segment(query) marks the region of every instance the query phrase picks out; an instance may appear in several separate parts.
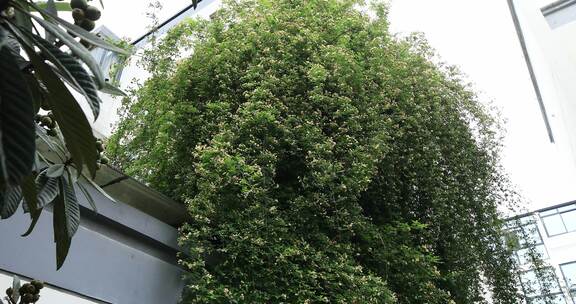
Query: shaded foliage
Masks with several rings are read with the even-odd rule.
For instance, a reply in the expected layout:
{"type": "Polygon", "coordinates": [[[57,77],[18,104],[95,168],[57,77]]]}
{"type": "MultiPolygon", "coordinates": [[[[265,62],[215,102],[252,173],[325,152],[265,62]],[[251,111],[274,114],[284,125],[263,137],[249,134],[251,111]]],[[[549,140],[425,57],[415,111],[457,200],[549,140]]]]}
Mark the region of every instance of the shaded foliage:
{"type": "Polygon", "coordinates": [[[358,9],[359,1],[331,0],[303,1],[261,1],[230,2],[210,21],[189,21],[180,25],[143,58],[152,76],[125,104],[125,116],[108,148],[118,166],[187,205],[194,220],[181,228],[182,264],[187,270],[183,303],[483,303],[491,293],[495,303],[518,303],[519,297],[513,272],[516,266],[504,242],[498,206],[511,200],[507,182],[498,165],[498,123],[454,69],[434,63],[434,54],[418,35],[399,40],[389,33],[385,5],[375,3],[372,17],[358,9]],[[191,48],[194,54],[178,57],[191,48]]]}

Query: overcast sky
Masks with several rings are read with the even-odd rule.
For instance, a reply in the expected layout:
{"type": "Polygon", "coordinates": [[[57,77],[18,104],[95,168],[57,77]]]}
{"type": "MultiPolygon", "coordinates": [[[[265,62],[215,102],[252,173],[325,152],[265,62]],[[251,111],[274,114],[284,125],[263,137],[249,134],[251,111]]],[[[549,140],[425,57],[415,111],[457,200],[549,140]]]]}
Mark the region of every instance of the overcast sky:
{"type": "MultiPolygon", "coordinates": [[[[459,66],[480,93],[484,102],[491,102],[499,108],[507,122],[503,164],[515,183],[526,198],[529,210],[576,199],[576,187],[573,187],[576,177],[572,166],[566,163],[566,158],[559,154],[557,147],[549,142],[544,125],[512,22],[506,0],[484,0],[480,1],[464,0],[392,0],[390,10],[391,31],[398,33],[423,32],[431,44],[438,52],[444,61],[459,66]]],[[[145,14],[154,10],[149,7],[150,0],[126,0],[118,1],[104,0],[105,8],[102,18],[98,23],[105,25],[119,36],[134,39],[146,33],[152,21],[145,14]]],[[[159,20],[163,21],[190,4],[190,0],[162,0],[163,8],[156,12],[159,20]]],[[[541,6],[551,2],[551,0],[522,0],[535,1],[541,6]]]]}

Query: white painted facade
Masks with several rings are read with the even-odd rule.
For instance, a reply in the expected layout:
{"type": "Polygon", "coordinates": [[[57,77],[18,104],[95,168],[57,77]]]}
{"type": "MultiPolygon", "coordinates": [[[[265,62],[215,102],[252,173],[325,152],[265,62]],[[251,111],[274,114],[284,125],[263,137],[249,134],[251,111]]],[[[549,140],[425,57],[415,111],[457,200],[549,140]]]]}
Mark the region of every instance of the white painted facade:
{"type": "MultiPolygon", "coordinates": [[[[570,0],[510,0],[517,15],[517,28],[523,37],[527,60],[532,67],[536,85],[541,93],[541,103],[545,110],[544,114],[548,121],[555,149],[559,158],[566,168],[572,171],[576,164],[576,39],[576,1],[570,0]]],[[[576,206],[573,202],[550,207],[533,212],[531,216],[536,220],[544,255],[548,264],[554,267],[564,299],[559,298],[557,303],[576,303],[576,206]]],[[[572,189],[576,189],[576,179],[567,176],[566,194],[572,195],[572,189]]],[[[566,197],[567,202],[575,198],[566,197]]],[[[547,203],[554,204],[554,200],[547,203]]]]}
{"type": "Polygon", "coordinates": [[[547,0],[533,1],[521,1],[515,0],[515,6],[518,13],[520,26],[525,35],[526,46],[534,68],[534,73],[542,93],[543,102],[547,109],[552,131],[557,145],[568,154],[573,163],[576,164],[576,86],[573,82],[576,78],[576,22],[576,1],[566,0],[553,1],[547,0]]]}

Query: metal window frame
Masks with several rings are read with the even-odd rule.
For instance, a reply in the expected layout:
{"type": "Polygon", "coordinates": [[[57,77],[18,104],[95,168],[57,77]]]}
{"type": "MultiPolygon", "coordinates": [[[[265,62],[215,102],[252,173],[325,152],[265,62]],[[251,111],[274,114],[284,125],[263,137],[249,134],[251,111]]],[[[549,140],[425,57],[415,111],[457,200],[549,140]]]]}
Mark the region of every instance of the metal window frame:
{"type": "MultiPolygon", "coordinates": [[[[552,210],[556,211],[554,213],[545,215],[541,215],[541,213],[538,213],[538,217],[539,216],[541,220],[545,230],[548,237],[553,237],[566,234],[569,233],[576,232],[576,229],[570,230],[567,229],[564,219],[563,214],[572,212],[576,212],[576,204],[571,204],[575,206],[572,210],[559,211],[559,208],[550,209],[546,210],[547,212],[552,210]],[[547,227],[545,222],[544,221],[545,218],[555,216],[557,215],[559,216],[561,221],[564,228],[564,232],[555,234],[550,234],[547,227]]],[[[571,205],[569,204],[567,205],[561,207],[566,207],[571,205]]]]}
{"type": "MultiPolygon", "coordinates": [[[[530,300],[543,297],[557,295],[561,295],[564,299],[566,302],[566,297],[564,293],[560,284],[560,281],[553,266],[547,266],[549,267],[544,267],[544,269],[549,269],[553,272],[555,280],[559,290],[558,292],[553,292],[546,294],[542,294],[531,296],[527,296],[526,293],[526,288],[523,286],[525,285],[522,279],[522,274],[529,272],[533,272],[536,270],[534,269],[530,269],[522,271],[521,270],[518,274],[520,285],[521,285],[525,300],[530,304],[530,300]]],[[[537,283],[540,289],[541,289],[540,281],[537,281],[537,283]]]]}

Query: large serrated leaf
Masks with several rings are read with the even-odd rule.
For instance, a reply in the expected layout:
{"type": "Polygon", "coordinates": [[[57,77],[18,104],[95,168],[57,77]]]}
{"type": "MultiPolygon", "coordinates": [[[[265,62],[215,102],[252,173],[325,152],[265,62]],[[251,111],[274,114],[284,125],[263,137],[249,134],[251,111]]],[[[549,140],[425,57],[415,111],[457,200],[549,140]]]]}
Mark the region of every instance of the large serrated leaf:
{"type": "Polygon", "coordinates": [[[64,194],[58,194],[54,202],[53,215],[53,221],[54,241],[56,244],[56,250],[57,270],[61,268],[67,256],[71,243],[71,239],[68,235],[66,221],[65,207],[64,194]]]}
{"type": "Polygon", "coordinates": [[[29,175],[34,164],[35,142],[35,135],[33,102],[24,78],[22,73],[16,63],[15,59],[7,47],[0,49],[0,127],[2,136],[0,139],[0,146],[3,156],[0,160],[0,171],[4,173],[4,179],[12,185],[18,185],[23,177],[29,175]]]}
{"type": "Polygon", "coordinates": [[[6,219],[10,217],[15,213],[19,206],[22,199],[22,195],[21,190],[19,186],[16,186],[7,188],[4,192],[0,192],[0,219],[6,219]]]}
{"type": "Polygon", "coordinates": [[[99,89],[104,86],[105,82],[101,69],[99,65],[88,50],[71,36],[56,25],[39,17],[30,14],[31,18],[37,22],[48,32],[52,34],[56,37],[67,46],[68,46],[73,53],[77,56],[87,65],[94,75],[99,89]]]}
{"type": "Polygon", "coordinates": [[[45,170],[44,170],[36,177],[35,182],[37,196],[36,199],[36,205],[34,206],[29,205],[26,200],[23,205],[24,211],[28,212],[36,210],[40,210],[54,201],[59,192],[58,178],[54,178],[48,177],[45,170]]]}
{"type": "Polygon", "coordinates": [[[20,186],[22,191],[22,196],[24,201],[24,205],[29,209],[34,211],[38,209],[38,195],[37,188],[34,175],[29,175],[23,179],[20,186]]]}
{"type": "Polygon", "coordinates": [[[36,133],[38,137],[42,142],[46,144],[51,151],[57,154],[61,161],[65,161],[66,157],[66,152],[64,148],[59,144],[54,142],[45,132],[46,132],[43,128],[38,125],[36,125],[36,133]]]}
{"type": "Polygon", "coordinates": [[[90,106],[95,119],[97,118],[99,114],[101,101],[98,95],[97,89],[92,77],[89,75],[76,58],[62,51],[39,36],[33,35],[34,40],[44,49],[43,53],[47,55],[46,57],[61,70],[65,73],[67,72],[74,83],[74,87],[80,91],[78,92],[85,96],[90,106]]]}
{"type": "Polygon", "coordinates": [[[64,194],[65,207],[66,217],[67,218],[66,223],[67,230],[69,238],[72,238],[78,229],[80,222],[80,208],[73,185],[70,181],[61,176],[60,181],[63,186],[64,194]]]}
{"type": "Polygon", "coordinates": [[[48,205],[54,201],[59,192],[58,179],[48,177],[45,171],[39,175],[36,180],[36,183],[38,195],[38,202],[37,207],[42,208],[48,205]]]}
{"type": "Polygon", "coordinates": [[[54,216],[53,220],[54,230],[54,234],[56,245],[57,269],[61,268],[67,256],[71,243],[71,239],[78,229],[80,221],[80,211],[73,187],[68,183],[64,177],[59,177],[59,183],[60,193],[56,198],[54,205],[54,216]]]}
{"type": "Polygon", "coordinates": [[[26,52],[30,58],[38,74],[50,93],[48,97],[55,119],[58,123],[66,144],[77,170],[81,173],[84,165],[87,167],[92,177],[96,175],[98,154],[96,148],[96,140],[93,135],[91,127],[81,108],[73,96],[59,78],[52,70],[32,49],[25,47],[26,52]]]}
{"type": "Polygon", "coordinates": [[[33,231],[42,213],[42,210],[44,209],[39,209],[35,212],[31,213],[31,223],[29,226],[29,227],[25,233],[20,236],[25,237],[31,234],[33,231]]]}
{"type": "Polygon", "coordinates": [[[122,54],[128,55],[131,53],[124,49],[118,47],[102,39],[78,26],[70,23],[56,16],[50,14],[35,4],[31,2],[24,2],[28,5],[35,10],[39,12],[48,20],[55,24],[59,24],[67,30],[84,40],[96,46],[122,54]]]}
{"type": "Polygon", "coordinates": [[[38,189],[33,175],[29,175],[31,176],[26,177],[21,184],[22,194],[24,199],[23,206],[30,210],[31,223],[29,229],[22,236],[26,236],[30,234],[33,230],[40,217],[43,208],[38,208],[38,195],[37,191],[38,189]]]}
{"type": "Polygon", "coordinates": [[[2,49],[7,42],[7,33],[3,30],[5,29],[0,28],[0,49],[2,49]]]}

